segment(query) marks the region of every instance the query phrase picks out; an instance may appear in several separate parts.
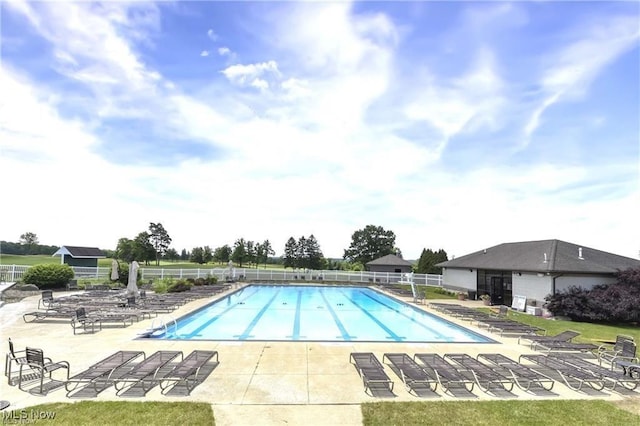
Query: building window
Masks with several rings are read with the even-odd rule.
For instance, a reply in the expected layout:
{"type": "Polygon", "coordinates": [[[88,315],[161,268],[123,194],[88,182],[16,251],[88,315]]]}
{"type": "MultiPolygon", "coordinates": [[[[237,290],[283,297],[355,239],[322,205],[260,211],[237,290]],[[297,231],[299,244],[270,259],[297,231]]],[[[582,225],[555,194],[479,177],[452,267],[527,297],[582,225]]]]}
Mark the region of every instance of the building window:
{"type": "Polygon", "coordinates": [[[479,269],[477,273],[477,286],[479,295],[488,294],[492,296],[492,302],[508,305],[511,305],[512,301],[512,271],[494,270],[481,270],[479,269]]]}

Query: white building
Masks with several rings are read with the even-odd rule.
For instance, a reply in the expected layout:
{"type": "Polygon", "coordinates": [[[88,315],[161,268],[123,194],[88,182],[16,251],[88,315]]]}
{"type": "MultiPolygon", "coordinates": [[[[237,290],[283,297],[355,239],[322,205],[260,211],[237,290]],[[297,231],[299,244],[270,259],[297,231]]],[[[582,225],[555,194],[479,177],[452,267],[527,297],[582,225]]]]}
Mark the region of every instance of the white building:
{"type": "Polygon", "coordinates": [[[640,268],[640,260],[633,259],[559,240],[543,240],[501,244],[435,265],[443,268],[443,283],[445,287],[474,292],[478,296],[485,294],[490,294],[492,304],[502,304],[511,306],[514,296],[525,296],[528,301],[535,300],[541,303],[547,295],[564,290],[571,286],[579,286],[587,289],[599,284],[615,283],[614,273],[630,268],[640,268]]]}

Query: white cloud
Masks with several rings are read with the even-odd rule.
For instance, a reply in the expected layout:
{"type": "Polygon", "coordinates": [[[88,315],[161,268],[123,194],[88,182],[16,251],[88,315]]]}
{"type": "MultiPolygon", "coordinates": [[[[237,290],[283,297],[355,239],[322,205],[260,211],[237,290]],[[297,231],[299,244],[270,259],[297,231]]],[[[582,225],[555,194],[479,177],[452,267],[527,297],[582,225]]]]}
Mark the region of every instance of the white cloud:
{"type": "Polygon", "coordinates": [[[473,130],[479,127],[487,127],[493,129],[500,127],[501,117],[506,100],[503,81],[496,71],[496,65],[491,52],[486,47],[478,53],[476,61],[472,68],[459,76],[446,79],[431,77],[426,84],[426,88],[416,90],[414,98],[406,107],[404,111],[407,118],[414,121],[425,121],[440,133],[439,143],[434,146],[437,159],[452,137],[466,130],[473,130]]]}
{"type": "Polygon", "coordinates": [[[231,50],[227,47],[222,47],[218,48],[218,54],[221,56],[227,56],[231,55],[231,50]]]}
{"type": "MultiPolygon", "coordinates": [[[[56,70],[65,78],[91,92],[86,111],[91,120],[72,119],[58,105],[67,96],[62,87],[37,82],[37,72],[5,65],[0,75],[3,113],[0,117],[0,168],[9,176],[21,176],[21,189],[38,197],[25,197],[19,209],[8,209],[0,224],[0,237],[14,241],[27,230],[36,232],[44,244],[94,245],[112,249],[120,236],[133,237],[152,221],[161,222],[170,233],[177,249],[228,244],[241,237],[257,241],[270,238],[279,255],[288,237],[315,234],[326,256],[341,256],[355,230],[372,223],[393,230],[406,257],[416,258],[423,247],[440,248],[457,255],[506,241],[558,238],[629,255],[637,252],[637,239],[628,229],[636,220],[638,191],[603,200],[591,194],[603,190],[597,184],[584,188],[594,169],[579,165],[559,166],[514,158],[512,164],[447,164],[437,161],[444,147],[454,136],[501,129],[515,103],[498,54],[490,45],[476,50],[473,60],[454,75],[443,78],[433,73],[408,90],[402,85],[401,103],[384,104],[403,76],[398,74],[397,47],[401,42],[396,24],[384,14],[358,14],[344,3],[292,4],[273,31],[263,31],[267,39],[277,40],[277,49],[252,63],[231,65],[220,72],[233,85],[214,83],[198,92],[178,79],[170,81],[141,57],[132,43],[146,38],[144,29],[154,30],[154,19],[140,29],[123,35],[118,26],[128,23],[127,4],[110,5],[109,14],[99,14],[83,3],[57,5],[18,3],[35,28],[52,45],[56,70]],[[215,154],[167,159],[171,166],[110,163],[97,154],[106,142],[95,130],[95,122],[107,117],[144,118],[157,133],[152,137],[169,138],[174,145],[198,142],[215,154]],[[441,148],[424,147],[394,132],[406,123],[425,123],[440,133],[441,148]],[[91,215],[71,215],[67,209],[50,209],[43,215],[41,206],[59,206],[61,199],[78,199],[91,206],[91,215]],[[377,102],[388,116],[378,121],[367,115],[377,102]],[[259,90],[240,90],[236,87],[253,87],[259,90]]],[[[565,73],[551,70],[543,80],[549,94],[571,92],[565,73]]],[[[600,165],[598,174],[609,177],[621,165],[600,165]]],[[[589,66],[595,70],[612,60],[604,58],[589,66]]],[[[547,104],[539,103],[536,120],[540,120],[547,104]]],[[[583,82],[595,78],[591,71],[580,74],[583,82]]],[[[218,48],[220,56],[231,55],[230,49],[218,48]]]]}
{"type": "Polygon", "coordinates": [[[567,45],[561,47],[551,55],[545,71],[540,79],[540,83],[544,97],[535,109],[524,127],[524,145],[528,144],[533,134],[540,124],[544,111],[552,105],[563,100],[574,100],[583,96],[592,82],[603,69],[621,55],[638,45],[640,38],[640,30],[637,17],[630,16],[626,17],[615,17],[609,20],[603,19],[596,24],[583,25],[575,30],[574,41],[567,45]]]}
{"type": "Polygon", "coordinates": [[[205,50],[201,51],[200,55],[201,57],[205,57],[209,56],[209,51],[205,50]]]}
{"type": "Polygon", "coordinates": [[[217,41],[218,37],[218,36],[214,31],[213,29],[209,29],[207,32],[207,36],[210,40],[215,41],[217,41]]]}
{"type": "Polygon", "coordinates": [[[308,96],[312,93],[309,87],[309,81],[295,78],[290,78],[282,82],[281,87],[286,93],[287,98],[293,99],[302,98],[308,96]]]}
{"type": "Polygon", "coordinates": [[[221,72],[226,76],[228,80],[235,84],[243,86],[248,85],[261,88],[266,81],[258,78],[264,76],[273,76],[278,77],[280,74],[277,63],[272,60],[271,61],[246,65],[239,64],[228,67],[221,72]],[[256,81],[260,81],[264,83],[255,84],[256,81]]]}
{"type": "Polygon", "coordinates": [[[256,78],[249,84],[253,87],[257,88],[261,90],[265,90],[269,88],[269,83],[265,80],[258,78],[256,78]]]}

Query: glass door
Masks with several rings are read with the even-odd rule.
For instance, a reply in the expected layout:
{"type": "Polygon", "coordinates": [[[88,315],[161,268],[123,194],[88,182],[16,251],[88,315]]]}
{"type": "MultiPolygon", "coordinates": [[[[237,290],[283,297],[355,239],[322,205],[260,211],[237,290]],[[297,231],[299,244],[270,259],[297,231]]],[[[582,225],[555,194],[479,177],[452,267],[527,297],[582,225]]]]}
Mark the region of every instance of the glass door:
{"type": "Polygon", "coordinates": [[[492,276],[491,279],[491,285],[490,289],[491,303],[493,305],[504,305],[504,279],[500,276],[492,276]]]}

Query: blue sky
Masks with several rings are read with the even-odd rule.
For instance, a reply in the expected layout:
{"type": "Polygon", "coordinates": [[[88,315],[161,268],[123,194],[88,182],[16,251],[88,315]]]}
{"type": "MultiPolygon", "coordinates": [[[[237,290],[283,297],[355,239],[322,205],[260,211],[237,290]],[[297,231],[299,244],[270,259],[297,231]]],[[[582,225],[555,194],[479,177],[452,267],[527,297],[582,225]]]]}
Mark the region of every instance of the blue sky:
{"type": "Polygon", "coordinates": [[[287,238],[315,234],[326,257],[341,257],[354,231],[372,223],[393,231],[405,258],[418,258],[423,248],[442,249],[456,256],[504,242],[555,238],[636,258],[639,254],[640,154],[640,4],[636,2],[182,2],[29,2],[9,0],[1,2],[2,67],[0,71],[0,170],[13,192],[0,220],[0,239],[15,241],[26,231],[35,232],[43,244],[115,247],[117,240],[146,230],[149,222],[161,222],[174,240],[175,249],[231,244],[240,237],[258,242],[268,238],[280,256],[287,238]]]}

